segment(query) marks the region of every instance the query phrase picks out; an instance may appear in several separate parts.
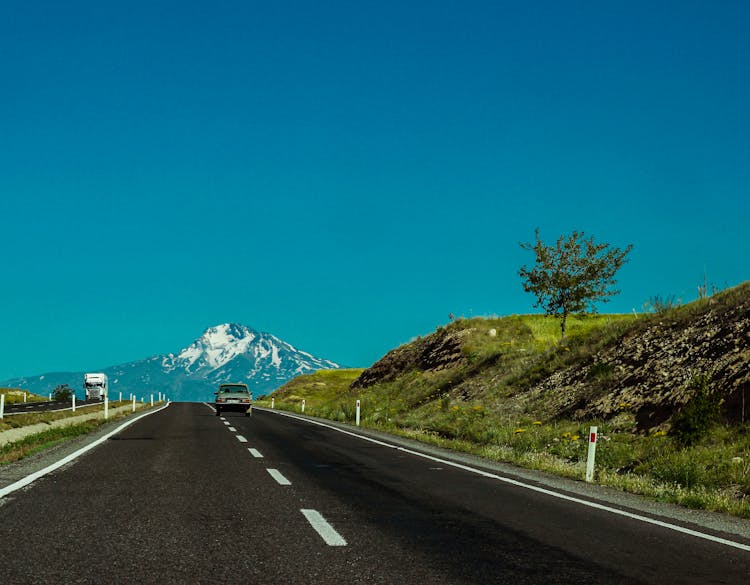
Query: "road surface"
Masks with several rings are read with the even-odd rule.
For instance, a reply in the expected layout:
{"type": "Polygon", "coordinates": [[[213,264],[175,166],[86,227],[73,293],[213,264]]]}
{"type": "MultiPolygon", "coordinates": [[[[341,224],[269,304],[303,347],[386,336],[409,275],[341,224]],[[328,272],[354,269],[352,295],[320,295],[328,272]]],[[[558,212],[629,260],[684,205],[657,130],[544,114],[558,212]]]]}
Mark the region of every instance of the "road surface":
{"type": "Polygon", "coordinates": [[[0,566],[0,584],[93,583],[294,583],[553,584],[716,583],[743,584],[750,582],[750,541],[726,534],[707,534],[711,540],[586,505],[451,465],[447,460],[429,458],[277,413],[256,410],[251,418],[232,413],[218,418],[206,404],[177,403],[142,419],[73,462],[0,500],[0,542],[4,543],[0,566]]]}

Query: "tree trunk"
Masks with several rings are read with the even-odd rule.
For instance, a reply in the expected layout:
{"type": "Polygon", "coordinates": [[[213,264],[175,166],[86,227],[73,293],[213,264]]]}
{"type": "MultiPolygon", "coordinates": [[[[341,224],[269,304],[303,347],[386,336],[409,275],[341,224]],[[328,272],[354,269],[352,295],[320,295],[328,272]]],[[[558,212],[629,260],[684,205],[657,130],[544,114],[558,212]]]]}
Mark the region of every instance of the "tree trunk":
{"type": "Polygon", "coordinates": [[[568,312],[564,310],[562,314],[561,325],[561,340],[564,340],[566,336],[566,329],[568,312]]]}

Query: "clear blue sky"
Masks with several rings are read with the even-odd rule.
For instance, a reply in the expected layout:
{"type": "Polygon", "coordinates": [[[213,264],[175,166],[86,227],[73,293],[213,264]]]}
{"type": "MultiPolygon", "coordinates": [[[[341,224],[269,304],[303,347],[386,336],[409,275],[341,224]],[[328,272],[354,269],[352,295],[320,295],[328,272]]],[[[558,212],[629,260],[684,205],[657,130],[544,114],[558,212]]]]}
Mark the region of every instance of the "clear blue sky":
{"type": "Polygon", "coordinates": [[[219,1],[129,2],[5,0],[0,6],[0,379],[49,371],[93,369],[181,349],[211,325],[234,320],[275,334],[309,352],[348,365],[367,366],[391,348],[446,322],[449,312],[466,316],[533,312],[533,298],[522,290],[516,270],[533,259],[517,245],[532,240],[536,226],[547,241],[576,229],[621,247],[634,243],[629,263],[619,272],[620,295],[599,310],[627,313],[658,293],[693,300],[704,277],[720,288],[747,280],[750,263],[750,3],[743,1],[501,2],[219,1]]]}

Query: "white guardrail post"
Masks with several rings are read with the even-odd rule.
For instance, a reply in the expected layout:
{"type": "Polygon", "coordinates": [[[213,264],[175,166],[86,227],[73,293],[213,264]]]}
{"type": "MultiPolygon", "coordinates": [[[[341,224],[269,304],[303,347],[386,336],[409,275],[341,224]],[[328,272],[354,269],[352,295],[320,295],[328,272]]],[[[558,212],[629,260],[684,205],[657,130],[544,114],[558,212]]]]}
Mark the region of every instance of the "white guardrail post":
{"type": "Polygon", "coordinates": [[[595,426],[590,427],[589,435],[588,454],[586,470],[586,482],[592,482],[594,477],[595,454],[597,439],[597,427],[595,426]]]}
{"type": "Polygon", "coordinates": [[[360,401],[359,398],[356,402],[356,426],[360,426],[360,401]]]}
{"type": "Polygon", "coordinates": [[[301,412],[304,413],[305,411],[306,401],[304,398],[302,401],[301,408],[301,412]]]}
{"type": "Polygon", "coordinates": [[[1,421],[4,417],[5,398],[5,394],[0,394],[0,419],[1,421]]]}

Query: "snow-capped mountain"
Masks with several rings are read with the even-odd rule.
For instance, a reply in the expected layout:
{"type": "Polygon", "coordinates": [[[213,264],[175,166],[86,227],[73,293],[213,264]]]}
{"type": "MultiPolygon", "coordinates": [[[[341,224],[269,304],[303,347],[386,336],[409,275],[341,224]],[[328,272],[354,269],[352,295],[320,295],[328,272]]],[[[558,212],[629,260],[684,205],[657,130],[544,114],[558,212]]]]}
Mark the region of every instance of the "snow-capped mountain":
{"type": "MultiPolygon", "coordinates": [[[[340,365],[299,350],[288,343],[268,333],[258,332],[243,325],[229,323],[208,328],[199,338],[176,354],[171,353],[142,360],[91,371],[103,371],[109,376],[111,396],[116,396],[121,392],[127,397],[131,392],[139,396],[162,392],[173,400],[200,401],[211,400],[218,384],[222,382],[245,382],[256,396],[268,393],[296,376],[322,369],[337,369],[340,365]]],[[[66,383],[72,388],[81,391],[84,372],[67,373],[49,373],[37,376],[7,380],[0,385],[10,387],[19,387],[45,396],[59,384],[66,383]]]]}

